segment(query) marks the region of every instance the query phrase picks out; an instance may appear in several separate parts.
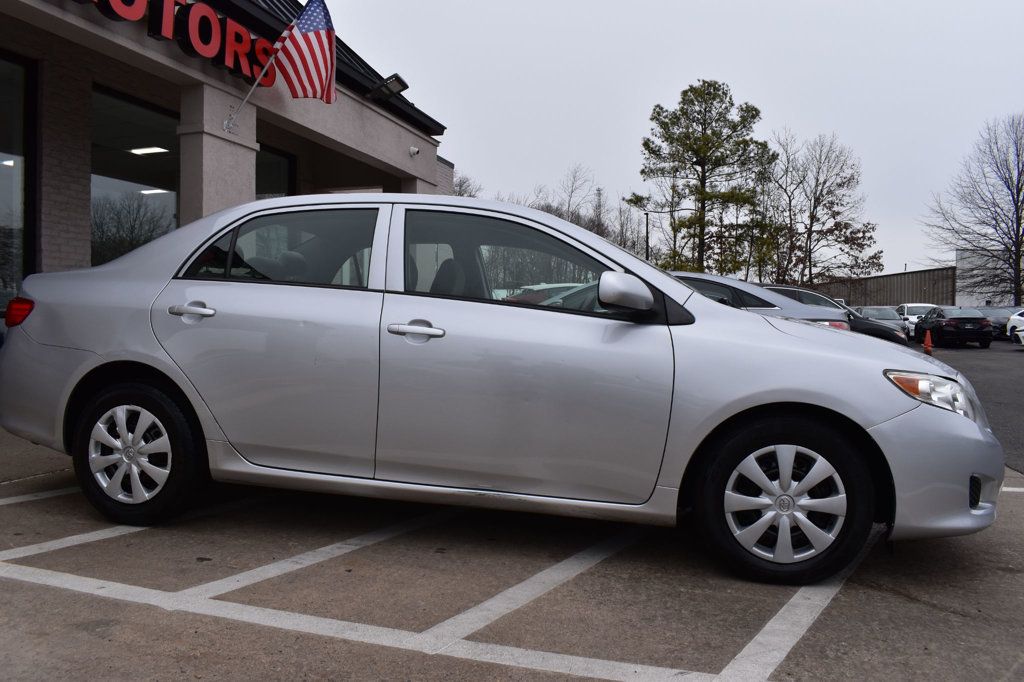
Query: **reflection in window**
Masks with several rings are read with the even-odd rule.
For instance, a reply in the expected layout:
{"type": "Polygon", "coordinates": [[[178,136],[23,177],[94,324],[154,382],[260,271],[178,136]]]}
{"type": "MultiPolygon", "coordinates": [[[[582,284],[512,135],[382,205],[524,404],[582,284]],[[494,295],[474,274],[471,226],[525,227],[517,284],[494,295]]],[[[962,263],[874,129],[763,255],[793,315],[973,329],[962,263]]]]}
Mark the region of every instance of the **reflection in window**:
{"type": "Polygon", "coordinates": [[[367,288],[371,250],[377,215],[377,209],[341,209],[331,210],[278,213],[255,218],[219,239],[201,252],[185,271],[184,276],[204,279],[229,277],[237,280],[360,287],[367,288]]]}
{"type": "Polygon", "coordinates": [[[438,295],[592,312],[606,312],[598,304],[598,280],[606,267],[594,259],[554,237],[532,228],[512,222],[478,215],[415,210],[406,213],[405,231],[406,241],[405,291],[438,295]]]}
{"type": "Polygon", "coordinates": [[[23,67],[0,59],[0,309],[6,308],[7,302],[16,295],[22,276],[24,236],[24,129],[25,73],[23,67]]]}
{"type": "Polygon", "coordinates": [[[92,94],[92,176],[91,180],[92,264],[98,265],[118,257],[164,234],[177,226],[177,196],[179,161],[176,117],[100,92],[92,94]]]}

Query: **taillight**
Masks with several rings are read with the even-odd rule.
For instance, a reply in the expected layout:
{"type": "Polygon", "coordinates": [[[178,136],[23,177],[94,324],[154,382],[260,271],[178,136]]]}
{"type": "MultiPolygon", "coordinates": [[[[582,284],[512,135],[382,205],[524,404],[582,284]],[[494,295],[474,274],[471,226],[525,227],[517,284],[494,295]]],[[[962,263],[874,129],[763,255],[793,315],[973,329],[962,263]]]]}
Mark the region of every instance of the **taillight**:
{"type": "Polygon", "coordinates": [[[10,300],[7,306],[5,316],[5,323],[7,327],[13,327],[19,325],[25,321],[34,308],[34,301],[21,297],[17,297],[10,300]]]}
{"type": "Polygon", "coordinates": [[[845,330],[850,330],[850,326],[847,322],[832,320],[824,320],[817,323],[828,326],[833,328],[845,330]]]}
{"type": "Polygon", "coordinates": [[[943,322],[943,326],[948,327],[958,327],[959,325],[956,319],[948,319],[943,322]]]}
{"type": "Polygon", "coordinates": [[[987,319],[983,319],[979,324],[980,327],[991,327],[991,321],[987,319]]]}

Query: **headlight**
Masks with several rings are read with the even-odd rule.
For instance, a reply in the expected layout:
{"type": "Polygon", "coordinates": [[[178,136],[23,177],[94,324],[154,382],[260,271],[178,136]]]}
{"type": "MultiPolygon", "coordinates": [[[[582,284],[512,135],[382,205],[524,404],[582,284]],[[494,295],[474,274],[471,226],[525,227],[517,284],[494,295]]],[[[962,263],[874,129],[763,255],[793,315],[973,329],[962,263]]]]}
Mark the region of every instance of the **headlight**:
{"type": "Polygon", "coordinates": [[[966,390],[956,381],[938,376],[927,374],[887,370],[884,375],[895,385],[911,397],[925,403],[955,412],[975,421],[978,411],[966,390]]]}

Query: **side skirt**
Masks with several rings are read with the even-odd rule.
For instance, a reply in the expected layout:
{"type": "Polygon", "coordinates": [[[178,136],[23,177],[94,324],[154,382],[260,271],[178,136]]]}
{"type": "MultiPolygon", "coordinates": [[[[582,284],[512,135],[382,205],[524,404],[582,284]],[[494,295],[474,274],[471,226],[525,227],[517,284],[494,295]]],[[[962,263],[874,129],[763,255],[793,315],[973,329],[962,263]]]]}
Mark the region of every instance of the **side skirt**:
{"type": "Polygon", "coordinates": [[[647,524],[651,525],[672,526],[676,524],[678,488],[656,486],[650,498],[644,504],[632,505],[527,495],[483,490],[432,486],[302,472],[254,465],[245,459],[227,442],[207,440],[211,478],[217,481],[326,493],[428,503],[458,505],[647,524]]]}

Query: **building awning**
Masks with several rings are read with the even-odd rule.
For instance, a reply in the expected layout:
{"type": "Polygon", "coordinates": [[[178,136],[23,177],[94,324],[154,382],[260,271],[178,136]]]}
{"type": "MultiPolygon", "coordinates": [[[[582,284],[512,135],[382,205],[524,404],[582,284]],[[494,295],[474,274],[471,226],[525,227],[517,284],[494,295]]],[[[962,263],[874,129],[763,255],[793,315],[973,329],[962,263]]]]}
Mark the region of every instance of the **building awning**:
{"type": "MultiPolygon", "coordinates": [[[[206,0],[207,3],[225,15],[242,23],[256,34],[274,42],[285,28],[304,8],[298,0],[206,0]]],[[[336,43],[336,81],[361,95],[365,95],[385,79],[338,37],[336,43]]],[[[428,135],[436,136],[443,135],[445,126],[423,112],[401,95],[396,95],[385,101],[375,103],[390,113],[428,135]]]]}

